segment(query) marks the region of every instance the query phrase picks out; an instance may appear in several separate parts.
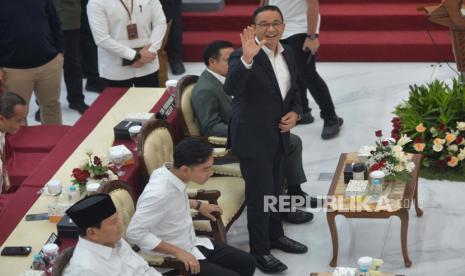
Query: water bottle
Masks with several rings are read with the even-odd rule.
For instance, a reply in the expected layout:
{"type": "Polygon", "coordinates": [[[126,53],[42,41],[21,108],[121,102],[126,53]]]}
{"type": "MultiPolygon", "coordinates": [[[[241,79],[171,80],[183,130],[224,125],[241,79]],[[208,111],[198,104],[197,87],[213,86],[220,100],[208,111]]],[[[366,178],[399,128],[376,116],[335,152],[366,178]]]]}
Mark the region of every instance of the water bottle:
{"type": "Polygon", "coordinates": [[[174,96],[176,90],[177,82],[179,81],[175,80],[170,79],[172,80],[167,80],[165,84],[167,90],[170,94],[174,96]]]}
{"type": "Polygon", "coordinates": [[[35,270],[44,271],[45,265],[41,255],[39,254],[35,254],[33,258],[32,269],[35,270]]]}
{"type": "Polygon", "coordinates": [[[372,264],[373,259],[370,257],[362,257],[358,259],[359,273],[360,276],[364,276],[367,275],[370,268],[372,264]]]}
{"type": "Polygon", "coordinates": [[[371,195],[373,199],[377,199],[381,196],[383,189],[385,173],[382,171],[381,171],[377,170],[379,171],[374,171],[370,173],[371,193],[371,195]]]}
{"type": "Polygon", "coordinates": [[[76,186],[72,185],[69,187],[68,196],[68,201],[71,205],[75,203],[79,198],[79,194],[77,190],[76,191],[76,186]]]}
{"type": "Polygon", "coordinates": [[[47,276],[52,275],[52,273],[53,267],[58,257],[58,245],[54,244],[55,243],[51,243],[43,246],[42,251],[44,253],[45,265],[45,272],[47,276]]]}

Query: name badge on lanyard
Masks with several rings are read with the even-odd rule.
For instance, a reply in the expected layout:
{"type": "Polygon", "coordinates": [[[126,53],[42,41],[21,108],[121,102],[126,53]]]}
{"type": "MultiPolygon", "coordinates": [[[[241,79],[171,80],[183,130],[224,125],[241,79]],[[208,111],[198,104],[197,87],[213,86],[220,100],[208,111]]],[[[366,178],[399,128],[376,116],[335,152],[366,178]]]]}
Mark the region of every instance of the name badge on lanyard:
{"type": "Polygon", "coordinates": [[[123,0],[120,0],[121,3],[127,12],[129,17],[130,22],[131,23],[126,26],[127,28],[128,39],[130,40],[137,39],[138,37],[137,23],[132,23],[132,18],[133,4],[134,0],[131,0],[131,10],[129,10],[127,6],[124,4],[123,0]]]}

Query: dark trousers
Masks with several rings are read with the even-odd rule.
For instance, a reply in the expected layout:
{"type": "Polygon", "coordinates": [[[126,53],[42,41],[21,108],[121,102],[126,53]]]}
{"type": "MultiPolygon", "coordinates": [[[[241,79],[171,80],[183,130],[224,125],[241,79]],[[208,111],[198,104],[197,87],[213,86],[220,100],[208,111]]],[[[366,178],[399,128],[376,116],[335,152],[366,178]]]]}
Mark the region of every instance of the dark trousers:
{"type": "Polygon", "coordinates": [[[281,41],[281,42],[290,46],[294,52],[298,76],[298,84],[300,88],[301,96],[301,101],[304,113],[311,111],[308,105],[307,90],[308,89],[318,105],[320,109],[320,118],[325,119],[336,116],[335,109],[329,90],[324,80],[321,78],[316,69],[316,54],[312,57],[309,63],[307,62],[311,53],[310,51],[306,52],[301,49],[306,38],[306,34],[297,34],[281,41]]]}
{"type": "Polygon", "coordinates": [[[87,6],[88,0],[81,0],[82,13],[81,14],[81,37],[80,42],[81,56],[82,72],[88,83],[95,83],[101,81],[99,75],[98,66],[97,47],[93,38],[89,24],[87,16],[87,6]]]}
{"type": "Polygon", "coordinates": [[[172,4],[171,5],[170,15],[172,16],[172,22],[171,29],[169,34],[166,52],[167,52],[168,58],[170,63],[177,62],[182,62],[182,42],[183,44],[182,35],[182,0],[171,0],[172,4]]]}
{"type": "Polygon", "coordinates": [[[198,246],[198,248],[206,258],[206,260],[200,260],[200,271],[199,276],[253,276],[255,269],[255,262],[253,257],[249,254],[243,251],[225,244],[217,243],[212,241],[214,245],[214,249],[210,250],[202,246],[198,246]]]}
{"type": "Polygon", "coordinates": [[[246,188],[245,193],[250,249],[250,253],[258,255],[266,255],[270,253],[270,242],[284,236],[284,232],[282,222],[279,213],[264,209],[265,196],[274,196],[277,198],[283,194],[283,190],[285,158],[283,151],[278,149],[274,156],[269,158],[243,158],[239,157],[241,173],[245,181],[246,188]]]}
{"type": "Polygon", "coordinates": [[[306,182],[307,181],[303,167],[302,160],[302,142],[299,136],[295,135],[291,133],[289,141],[289,149],[287,155],[287,160],[285,166],[286,172],[286,176],[285,176],[288,187],[297,187],[306,182]]]}
{"type": "Polygon", "coordinates": [[[66,86],[67,92],[67,101],[70,103],[79,104],[84,102],[84,98],[82,82],[82,77],[81,64],[79,42],[80,44],[80,29],[74,30],[63,30],[64,40],[64,62],[63,69],[64,81],[66,86]]]}
{"type": "Polygon", "coordinates": [[[105,82],[107,86],[114,87],[133,87],[131,86],[140,87],[159,87],[159,84],[158,71],[156,72],[142,77],[138,77],[125,80],[111,80],[103,78],[102,78],[105,82]]]}

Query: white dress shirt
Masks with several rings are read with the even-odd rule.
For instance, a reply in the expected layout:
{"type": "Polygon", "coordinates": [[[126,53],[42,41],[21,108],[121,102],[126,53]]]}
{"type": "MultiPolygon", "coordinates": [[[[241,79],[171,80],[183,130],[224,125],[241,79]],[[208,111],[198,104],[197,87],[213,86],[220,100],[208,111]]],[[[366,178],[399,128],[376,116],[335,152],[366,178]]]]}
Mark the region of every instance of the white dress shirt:
{"type": "MultiPolygon", "coordinates": [[[[98,47],[98,60],[100,76],[112,80],[124,80],[136,77],[141,77],[156,72],[159,68],[159,64],[158,57],[153,61],[139,68],[134,68],[130,66],[122,66],[122,58],[132,60],[135,56],[136,52],[133,48],[140,48],[150,44],[149,52],[155,53],[160,49],[166,29],[166,20],[161,5],[158,0],[133,0],[134,6],[132,10],[131,21],[127,11],[119,0],[90,0],[87,6],[87,10],[89,22],[94,39],[98,47]],[[128,39],[127,25],[132,23],[137,24],[138,38],[131,40],[128,39]]],[[[131,1],[122,1],[128,3],[127,8],[131,12],[131,1]]]]}
{"type": "MultiPolygon", "coordinates": [[[[277,53],[276,54],[263,44],[262,49],[268,57],[271,64],[277,80],[280,90],[283,101],[284,100],[291,86],[291,79],[289,69],[285,59],[282,53],[284,50],[280,42],[278,45],[277,53]]],[[[253,64],[253,60],[251,64],[247,64],[242,57],[240,58],[246,69],[251,69],[253,64]]],[[[258,38],[255,38],[256,42],[259,43],[258,38]]]]}
{"type": "MultiPolygon", "coordinates": [[[[283,15],[284,19],[284,23],[286,24],[282,39],[285,39],[293,35],[303,33],[307,33],[307,13],[308,5],[307,0],[270,0],[268,5],[273,5],[278,7],[281,11],[283,15]]],[[[321,18],[319,14],[317,24],[316,33],[319,33],[320,24],[321,18]]]]}
{"type": "Polygon", "coordinates": [[[196,246],[200,245],[212,250],[214,245],[208,238],[196,238],[191,215],[188,195],[186,191],[186,184],[171,172],[168,168],[171,164],[166,164],[153,172],[147,185],[138,200],[136,210],[128,227],[126,237],[131,243],[136,244],[147,254],[158,255],[164,254],[156,253],[152,250],[159,245],[163,241],[176,246],[192,254],[199,260],[205,259],[205,256],[200,252],[196,246]]]}
{"type": "Polygon", "coordinates": [[[69,264],[62,275],[67,276],[140,276],[161,276],[161,274],[153,268],[149,266],[147,262],[140,256],[134,252],[128,243],[122,239],[118,242],[114,248],[98,244],[80,237],[69,264]]]}

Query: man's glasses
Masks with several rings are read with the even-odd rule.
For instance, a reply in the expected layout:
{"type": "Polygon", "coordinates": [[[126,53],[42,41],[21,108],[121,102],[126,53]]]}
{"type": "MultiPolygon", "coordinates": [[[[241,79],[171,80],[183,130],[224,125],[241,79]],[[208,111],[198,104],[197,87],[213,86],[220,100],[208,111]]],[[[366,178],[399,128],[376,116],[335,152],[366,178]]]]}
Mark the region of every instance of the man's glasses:
{"type": "Polygon", "coordinates": [[[282,26],[283,24],[284,23],[279,21],[275,21],[271,23],[263,22],[257,24],[255,25],[262,29],[270,29],[268,28],[273,27],[273,29],[276,29],[282,26]]]}

